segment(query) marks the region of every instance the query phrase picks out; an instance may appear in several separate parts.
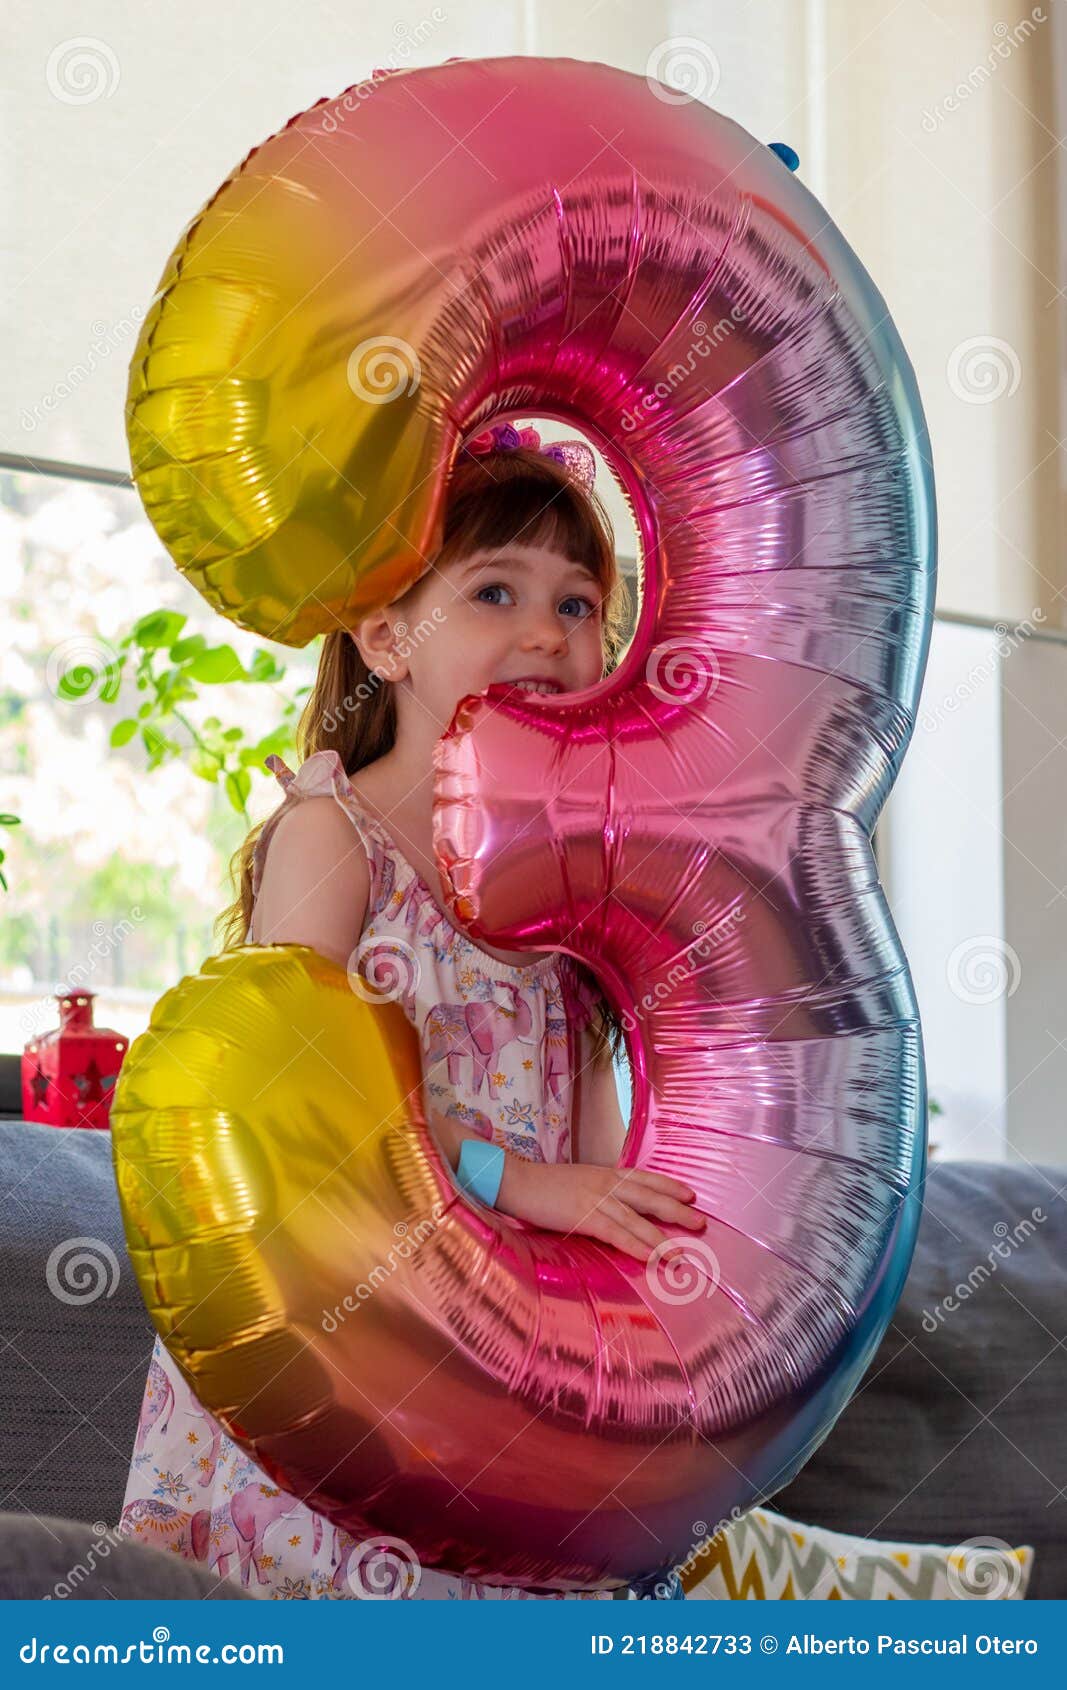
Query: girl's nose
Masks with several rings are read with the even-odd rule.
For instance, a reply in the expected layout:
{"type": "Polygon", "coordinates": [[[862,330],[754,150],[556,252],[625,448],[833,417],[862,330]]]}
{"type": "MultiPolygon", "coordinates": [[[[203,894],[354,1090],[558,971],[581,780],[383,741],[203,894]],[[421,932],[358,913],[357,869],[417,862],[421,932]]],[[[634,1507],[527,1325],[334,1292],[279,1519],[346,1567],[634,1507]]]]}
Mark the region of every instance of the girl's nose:
{"type": "Polygon", "coordinates": [[[567,650],[567,633],[554,611],[531,617],[524,628],[519,648],[524,651],[537,650],[555,654],[564,654],[567,650]]]}

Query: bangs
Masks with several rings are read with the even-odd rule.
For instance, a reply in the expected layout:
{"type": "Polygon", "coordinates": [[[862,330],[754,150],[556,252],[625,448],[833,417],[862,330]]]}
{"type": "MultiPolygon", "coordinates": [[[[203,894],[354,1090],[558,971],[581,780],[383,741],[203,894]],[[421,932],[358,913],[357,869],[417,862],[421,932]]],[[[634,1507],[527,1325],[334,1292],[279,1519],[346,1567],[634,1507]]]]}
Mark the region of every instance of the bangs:
{"type": "Polygon", "coordinates": [[[587,499],[562,477],[513,464],[500,476],[479,474],[476,485],[462,484],[458,475],[448,505],[439,562],[443,563],[462,555],[514,545],[542,546],[556,551],[570,561],[585,567],[596,580],[606,587],[614,574],[614,545],[587,499]]]}

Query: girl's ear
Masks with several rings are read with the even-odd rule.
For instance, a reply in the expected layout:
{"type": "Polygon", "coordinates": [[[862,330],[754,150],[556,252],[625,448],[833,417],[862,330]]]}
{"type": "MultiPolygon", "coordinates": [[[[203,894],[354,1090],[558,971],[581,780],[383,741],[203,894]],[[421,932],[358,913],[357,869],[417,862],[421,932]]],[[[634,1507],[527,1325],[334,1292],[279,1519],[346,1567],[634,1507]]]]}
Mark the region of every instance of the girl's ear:
{"type": "Polygon", "coordinates": [[[409,666],[407,660],[398,655],[398,647],[403,644],[400,636],[395,632],[388,610],[380,610],[361,620],[349,633],[369,671],[392,683],[407,677],[409,666]]]}

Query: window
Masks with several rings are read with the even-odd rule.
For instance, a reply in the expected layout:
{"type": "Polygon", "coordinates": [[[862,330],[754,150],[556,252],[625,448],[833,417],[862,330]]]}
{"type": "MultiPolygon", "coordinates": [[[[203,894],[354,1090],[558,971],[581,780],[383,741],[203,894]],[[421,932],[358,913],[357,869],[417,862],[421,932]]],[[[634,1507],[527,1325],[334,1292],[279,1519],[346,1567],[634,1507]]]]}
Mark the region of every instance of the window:
{"type": "MultiPolygon", "coordinates": [[[[19,826],[1,830],[8,890],[0,895],[0,1051],[19,1054],[29,1038],[59,1024],[54,992],[69,984],[96,993],[94,1020],[133,1037],[145,1027],[155,999],[217,949],[212,923],[230,899],[228,861],[250,825],[278,803],[280,791],[268,771],[251,764],[246,819],[234,809],[223,786],[193,772],[195,738],[214,715],[238,754],[287,722],[315,671],[317,641],[300,652],[270,647],[280,673],[276,681],[206,685],[163,726],[183,752],[153,766],[140,731],[112,746],[112,729],[148,709],[152,688],[137,688],[138,651],[131,649],[121,669],[122,643],[140,619],[161,608],[184,620],[179,634],[230,646],[246,669],[264,642],[222,620],[174,569],[130,486],[0,470],[0,810],[19,816],[19,826]]],[[[157,674],[168,668],[164,651],[152,661],[157,674]]]]}

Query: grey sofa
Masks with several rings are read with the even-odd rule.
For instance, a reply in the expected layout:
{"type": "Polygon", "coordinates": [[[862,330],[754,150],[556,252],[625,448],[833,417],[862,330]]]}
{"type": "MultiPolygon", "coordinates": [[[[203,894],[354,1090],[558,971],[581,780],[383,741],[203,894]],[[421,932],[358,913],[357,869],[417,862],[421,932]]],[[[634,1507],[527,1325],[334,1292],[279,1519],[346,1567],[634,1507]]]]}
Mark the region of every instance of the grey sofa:
{"type": "MultiPolygon", "coordinates": [[[[930,1169],[915,1260],[894,1320],[857,1396],[797,1478],[768,1505],[796,1519],[877,1537],[956,1544],[988,1535],[1036,1549],[1030,1597],[1067,1598],[1067,1438],[1064,1434],[1067,1370],[1067,1169],[935,1162],[930,1169]],[[1045,1217],[1018,1239],[1019,1223],[1037,1207],[1045,1217]]],[[[79,1553],[118,1522],[154,1333],[127,1257],[107,1135],[0,1120],[0,1348],[0,1598],[47,1592],[79,1553]],[[73,1239],[95,1240],[106,1278],[98,1285],[74,1266],[73,1239]]],[[[72,1595],[158,1595],[164,1573],[174,1595],[239,1595],[193,1566],[183,1567],[178,1591],[173,1558],[128,1543],[116,1548],[99,1580],[85,1580],[72,1595]]]]}

